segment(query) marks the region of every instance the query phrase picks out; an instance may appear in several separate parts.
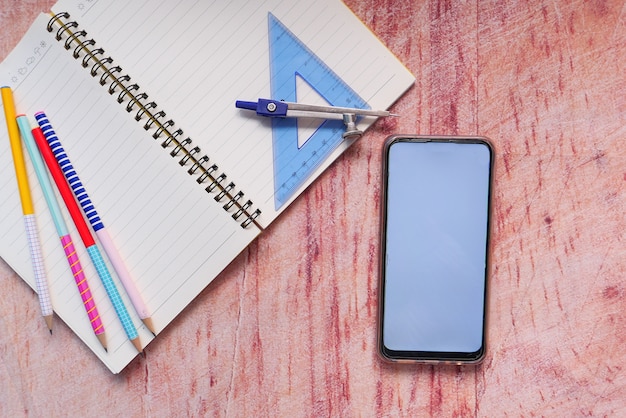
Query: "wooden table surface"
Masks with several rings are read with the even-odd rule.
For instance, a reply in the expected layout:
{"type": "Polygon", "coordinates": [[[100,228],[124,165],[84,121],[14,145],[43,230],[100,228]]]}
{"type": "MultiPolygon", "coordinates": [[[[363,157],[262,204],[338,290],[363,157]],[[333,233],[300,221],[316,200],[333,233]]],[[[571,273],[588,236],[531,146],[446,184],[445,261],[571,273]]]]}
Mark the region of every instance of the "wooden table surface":
{"type": "MultiPolygon", "coordinates": [[[[40,317],[35,294],[1,261],[0,272],[0,416],[222,416],[341,417],[364,416],[626,416],[626,8],[622,1],[457,1],[346,0],[348,5],[417,77],[416,85],[392,107],[402,118],[378,122],[237,259],[147,348],[145,358],[136,358],[122,373],[113,376],[59,320],[51,337],[40,317]],[[376,355],[377,275],[381,152],[383,140],[393,133],[478,134],[492,138],[496,151],[488,352],[483,365],[467,367],[402,366],[383,364],[376,355]]],[[[0,58],[4,58],[39,12],[47,10],[53,1],[0,1],[0,58]]]]}

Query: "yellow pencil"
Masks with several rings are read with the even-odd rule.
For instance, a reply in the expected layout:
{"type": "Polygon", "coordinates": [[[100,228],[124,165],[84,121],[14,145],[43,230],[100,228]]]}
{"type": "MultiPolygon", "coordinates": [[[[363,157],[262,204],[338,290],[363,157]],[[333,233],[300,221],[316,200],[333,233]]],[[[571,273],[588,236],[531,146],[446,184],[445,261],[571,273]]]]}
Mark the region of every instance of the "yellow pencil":
{"type": "Polygon", "coordinates": [[[42,314],[51,333],[52,333],[52,321],[53,311],[48,286],[36,221],[34,207],[31,196],[24,156],[20,139],[19,129],[16,120],[16,114],[12,91],[10,87],[1,87],[1,95],[11,148],[17,182],[28,241],[38,295],[42,314]]]}

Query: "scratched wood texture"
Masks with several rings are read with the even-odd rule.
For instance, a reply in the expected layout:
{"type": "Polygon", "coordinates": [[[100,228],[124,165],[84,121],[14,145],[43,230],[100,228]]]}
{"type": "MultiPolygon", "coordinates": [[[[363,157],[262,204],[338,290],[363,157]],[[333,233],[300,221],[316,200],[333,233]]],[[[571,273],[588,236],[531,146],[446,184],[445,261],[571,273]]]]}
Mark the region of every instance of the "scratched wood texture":
{"type": "MultiPolygon", "coordinates": [[[[333,166],[245,252],[146,350],[146,357],[136,359],[119,376],[111,375],[68,329],[57,322],[53,337],[48,336],[33,293],[0,261],[0,416],[203,416],[309,416],[626,416],[626,218],[626,8],[621,1],[457,1],[346,0],[348,5],[418,78],[415,87],[392,108],[402,118],[379,122],[333,166]],[[488,355],[483,365],[470,367],[399,366],[383,364],[375,354],[381,146],[386,136],[395,133],[480,134],[492,138],[496,153],[488,355]]],[[[9,52],[39,10],[46,10],[52,2],[0,0],[0,59],[9,52]]]]}

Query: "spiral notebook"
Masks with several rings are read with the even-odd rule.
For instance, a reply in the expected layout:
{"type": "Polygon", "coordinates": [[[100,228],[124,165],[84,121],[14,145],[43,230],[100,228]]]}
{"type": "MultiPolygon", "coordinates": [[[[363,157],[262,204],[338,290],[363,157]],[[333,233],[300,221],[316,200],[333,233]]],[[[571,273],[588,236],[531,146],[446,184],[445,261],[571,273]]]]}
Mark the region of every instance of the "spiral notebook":
{"type": "MultiPolygon", "coordinates": [[[[189,2],[104,0],[61,1],[47,14],[40,15],[19,44],[0,66],[1,82],[13,88],[18,113],[29,115],[45,110],[150,309],[157,332],[162,330],[251,242],[351,144],[341,140],[341,125],[280,125],[235,108],[235,101],[270,97],[280,88],[299,102],[341,104],[361,101],[370,108],[387,109],[415,80],[407,70],[343,4],[335,0],[314,1],[303,8],[300,2],[271,1],[189,2]],[[287,149],[277,133],[288,131],[294,146],[287,149]]],[[[108,352],[104,351],[92,331],[30,164],[30,179],[55,312],[114,373],[121,371],[137,354],[122,329],[83,248],[80,255],[107,332],[108,352]]],[[[0,256],[32,287],[34,282],[6,130],[0,128],[0,196],[0,256]]],[[[145,346],[154,336],[143,326],[124,293],[123,297],[145,346]]],[[[366,129],[375,119],[360,119],[359,128],[366,129]]]]}

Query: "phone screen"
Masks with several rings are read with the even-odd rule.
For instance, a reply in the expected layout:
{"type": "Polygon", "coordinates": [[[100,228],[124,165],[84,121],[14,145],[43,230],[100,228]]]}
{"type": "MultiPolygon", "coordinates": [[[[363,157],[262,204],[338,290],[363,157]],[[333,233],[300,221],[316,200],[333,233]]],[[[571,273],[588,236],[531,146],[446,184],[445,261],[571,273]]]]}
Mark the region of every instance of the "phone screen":
{"type": "Polygon", "coordinates": [[[492,165],[492,149],[486,140],[479,138],[423,138],[391,137],[385,146],[385,172],[383,200],[380,321],[379,345],[382,356],[390,360],[473,362],[481,360],[485,350],[485,325],[490,192],[492,165]]]}

